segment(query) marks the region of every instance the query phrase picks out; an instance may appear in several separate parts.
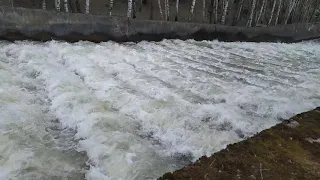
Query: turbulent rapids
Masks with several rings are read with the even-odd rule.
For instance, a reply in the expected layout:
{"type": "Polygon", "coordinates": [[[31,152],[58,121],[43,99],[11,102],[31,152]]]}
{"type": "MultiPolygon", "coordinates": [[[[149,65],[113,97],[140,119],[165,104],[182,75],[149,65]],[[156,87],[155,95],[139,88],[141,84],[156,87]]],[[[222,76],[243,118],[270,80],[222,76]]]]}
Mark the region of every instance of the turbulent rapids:
{"type": "Polygon", "coordinates": [[[134,180],[154,179],[165,173],[182,167],[204,155],[209,155],[233,143],[249,137],[262,130],[268,128],[293,115],[320,106],[320,45],[316,42],[306,42],[294,44],[268,43],[226,43],[215,41],[195,41],[165,40],[161,42],[148,42],[119,44],[111,42],[98,44],[83,42],[72,44],[54,41],[45,43],[27,42],[0,42],[0,179],[22,179],[26,180],[43,179],[83,179],[96,180],[113,179],[134,180]]]}

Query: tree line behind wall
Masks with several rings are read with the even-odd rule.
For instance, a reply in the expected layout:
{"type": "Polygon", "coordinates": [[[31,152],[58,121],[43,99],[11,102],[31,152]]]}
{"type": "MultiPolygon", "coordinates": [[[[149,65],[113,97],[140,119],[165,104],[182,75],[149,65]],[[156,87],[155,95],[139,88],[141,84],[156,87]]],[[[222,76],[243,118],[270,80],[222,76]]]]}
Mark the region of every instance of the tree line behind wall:
{"type": "Polygon", "coordinates": [[[320,21],[320,0],[53,0],[10,0],[8,1],[24,2],[22,1],[30,2],[34,6],[38,5],[41,9],[50,9],[51,5],[57,11],[100,14],[122,16],[126,16],[129,18],[148,19],[170,21],[186,21],[237,26],[246,26],[250,27],[259,26],[272,26],[281,24],[285,24],[305,22],[316,22],[320,21]]]}

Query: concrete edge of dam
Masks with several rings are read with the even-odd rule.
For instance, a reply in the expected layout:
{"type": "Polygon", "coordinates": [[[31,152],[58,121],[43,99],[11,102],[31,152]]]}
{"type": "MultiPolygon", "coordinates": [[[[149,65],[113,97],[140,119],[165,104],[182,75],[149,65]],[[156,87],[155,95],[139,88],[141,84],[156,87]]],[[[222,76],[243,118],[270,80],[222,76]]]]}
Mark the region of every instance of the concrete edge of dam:
{"type": "Polygon", "coordinates": [[[229,145],[224,149],[216,153],[209,157],[203,156],[194,163],[190,164],[179,170],[165,174],[158,180],[184,180],[188,179],[199,180],[219,180],[244,179],[248,180],[261,179],[319,179],[320,175],[320,107],[313,110],[299,114],[269,129],[263,131],[251,138],[234,144],[229,145]]]}
{"type": "Polygon", "coordinates": [[[236,41],[259,42],[284,42],[289,43],[320,38],[320,23],[304,23],[298,24],[282,25],[271,27],[241,27],[194,23],[162,21],[142,20],[134,20],[121,17],[103,16],[83,14],[67,13],[34,9],[15,8],[2,6],[0,8],[0,39],[9,41],[22,40],[47,41],[52,40],[61,40],[71,42],[83,41],[100,42],[106,41],[125,42],[154,41],[160,41],[164,39],[179,39],[184,40],[188,39],[205,40],[236,41]]]}

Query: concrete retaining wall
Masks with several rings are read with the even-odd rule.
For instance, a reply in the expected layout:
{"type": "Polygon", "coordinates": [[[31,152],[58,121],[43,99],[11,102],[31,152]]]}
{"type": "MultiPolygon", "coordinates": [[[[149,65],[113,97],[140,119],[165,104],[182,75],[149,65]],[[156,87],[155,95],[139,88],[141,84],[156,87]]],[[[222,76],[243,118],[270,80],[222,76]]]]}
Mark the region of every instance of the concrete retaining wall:
{"type": "Polygon", "coordinates": [[[131,20],[121,17],[98,16],[94,15],[76,14],[18,8],[4,7],[0,7],[0,39],[12,41],[17,40],[26,40],[47,41],[52,39],[73,42],[81,40],[86,40],[96,42],[106,41],[110,40],[118,42],[124,42],[131,41],[136,42],[144,40],[153,41],[159,41],[163,39],[181,39],[210,40],[217,39],[223,41],[228,41],[279,42],[295,42],[312,39],[316,39],[320,38],[320,23],[315,23],[295,24],[272,27],[256,27],[252,28],[216,25],[160,21],[140,20],[131,20]]]}

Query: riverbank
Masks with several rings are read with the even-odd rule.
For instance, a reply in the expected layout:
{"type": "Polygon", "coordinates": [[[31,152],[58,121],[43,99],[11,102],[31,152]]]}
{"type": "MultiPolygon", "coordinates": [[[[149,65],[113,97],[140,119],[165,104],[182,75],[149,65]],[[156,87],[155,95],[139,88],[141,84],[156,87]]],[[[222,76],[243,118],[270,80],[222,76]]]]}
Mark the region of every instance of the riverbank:
{"type": "Polygon", "coordinates": [[[223,150],[214,154],[210,157],[202,157],[194,163],[172,173],[165,174],[160,180],[180,180],[191,179],[195,180],[218,179],[315,179],[319,179],[320,175],[320,106],[317,109],[297,115],[290,119],[267,130],[265,130],[253,137],[244,141],[235,144],[229,145],[223,150]]]}
{"type": "Polygon", "coordinates": [[[87,41],[98,42],[106,41],[125,42],[154,41],[160,41],[164,39],[179,39],[184,40],[188,39],[203,40],[237,41],[260,42],[285,42],[289,43],[320,38],[320,23],[314,23],[294,24],[271,27],[255,27],[251,28],[194,23],[187,23],[163,21],[137,20],[133,20],[121,17],[116,17],[78,14],[30,9],[5,7],[0,7],[0,39],[12,41],[19,40],[50,41],[48,40],[62,40],[70,42],[75,42],[83,40],[87,41]]]}

